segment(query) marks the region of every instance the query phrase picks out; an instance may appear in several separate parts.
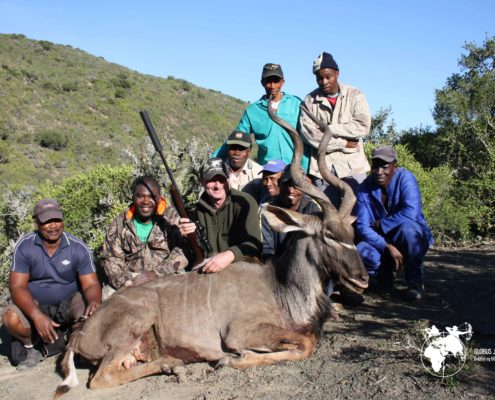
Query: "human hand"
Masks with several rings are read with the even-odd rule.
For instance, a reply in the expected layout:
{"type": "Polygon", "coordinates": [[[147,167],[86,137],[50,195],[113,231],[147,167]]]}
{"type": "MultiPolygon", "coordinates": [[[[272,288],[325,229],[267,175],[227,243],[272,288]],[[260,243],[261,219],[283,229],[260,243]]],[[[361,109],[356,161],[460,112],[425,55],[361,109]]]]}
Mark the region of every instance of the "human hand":
{"type": "Polygon", "coordinates": [[[182,236],[186,236],[191,233],[193,233],[196,229],[196,225],[187,218],[179,218],[179,223],[178,227],[180,232],[182,236]]]}
{"type": "Polygon", "coordinates": [[[83,319],[85,319],[87,318],[94,313],[94,312],[99,305],[100,304],[94,303],[92,303],[87,306],[83,315],[83,319]]]}
{"type": "Polygon", "coordinates": [[[61,325],[54,321],[44,313],[40,311],[33,319],[34,324],[35,328],[42,340],[46,343],[54,343],[58,339],[58,335],[55,329],[61,325]]]}
{"type": "Polygon", "coordinates": [[[212,273],[221,271],[233,262],[235,258],[234,253],[230,250],[226,250],[228,251],[221,252],[210,258],[203,268],[202,271],[205,273],[212,273]]]}
{"type": "Polygon", "coordinates": [[[398,271],[402,269],[404,262],[404,257],[396,247],[390,244],[387,244],[387,248],[394,263],[395,270],[398,271]]]}

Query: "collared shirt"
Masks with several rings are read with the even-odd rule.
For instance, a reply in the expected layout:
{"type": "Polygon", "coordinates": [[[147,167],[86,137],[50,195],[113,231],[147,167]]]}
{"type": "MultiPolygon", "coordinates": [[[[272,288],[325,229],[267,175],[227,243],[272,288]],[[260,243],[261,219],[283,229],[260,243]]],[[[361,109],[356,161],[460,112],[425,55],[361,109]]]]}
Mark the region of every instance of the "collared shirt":
{"type": "MultiPolygon", "coordinates": [[[[270,118],[267,111],[268,99],[264,96],[257,101],[247,107],[236,129],[242,132],[253,133],[258,146],[257,161],[261,166],[272,160],[282,160],[287,164],[291,164],[293,153],[293,145],[292,140],[287,132],[270,118]]],[[[296,96],[286,93],[284,93],[277,110],[277,115],[292,126],[297,129],[300,112],[301,99],[296,96]]],[[[213,153],[213,156],[220,157],[226,160],[227,148],[226,141],[224,144],[213,153]]],[[[305,147],[305,152],[302,158],[301,165],[306,172],[309,164],[309,148],[305,147]]]]}
{"type": "Polygon", "coordinates": [[[225,163],[225,167],[229,177],[228,179],[230,188],[242,191],[247,184],[252,181],[256,179],[260,179],[260,174],[264,168],[251,159],[247,159],[245,164],[239,172],[234,172],[231,167],[228,160],[225,163]]]}
{"type": "Polygon", "coordinates": [[[65,232],[62,233],[60,245],[53,255],[49,255],[43,245],[42,239],[36,231],[21,238],[14,249],[11,271],[21,273],[29,274],[28,288],[35,300],[42,304],[52,305],[57,304],[78,291],[78,276],[90,274],[96,272],[90,249],[79,239],[65,232]]]}
{"type": "MultiPolygon", "coordinates": [[[[327,147],[326,164],[340,178],[348,177],[368,172],[370,167],[365,155],[362,137],[369,135],[371,123],[371,116],[368,104],[364,95],[359,89],[339,82],[340,91],[334,108],[330,103],[326,95],[322,95],[318,88],[307,95],[304,100],[306,107],[319,119],[327,125],[332,136],[327,147]],[[346,147],[347,141],[358,141],[357,147],[351,148],[346,147]]],[[[323,135],[318,126],[303,112],[300,117],[300,131],[303,141],[311,147],[311,159],[308,173],[317,178],[321,177],[318,164],[317,150],[322,139],[323,135]]]]}

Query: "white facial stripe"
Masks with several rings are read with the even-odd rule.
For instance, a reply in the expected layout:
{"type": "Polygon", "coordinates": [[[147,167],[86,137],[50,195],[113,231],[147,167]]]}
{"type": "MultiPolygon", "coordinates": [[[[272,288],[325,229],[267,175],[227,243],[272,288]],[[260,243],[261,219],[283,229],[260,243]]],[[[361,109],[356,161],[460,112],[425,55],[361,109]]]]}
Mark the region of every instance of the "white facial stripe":
{"type": "Polygon", "coordinates": [[[352,250],[356,250],[357,252],[356,246],[353,244],[349,244],[339,241],[337,241],[333,239],[328,239],[331,240],[329,241],[339,245],[340,245],[344,247],[352,250]]]}

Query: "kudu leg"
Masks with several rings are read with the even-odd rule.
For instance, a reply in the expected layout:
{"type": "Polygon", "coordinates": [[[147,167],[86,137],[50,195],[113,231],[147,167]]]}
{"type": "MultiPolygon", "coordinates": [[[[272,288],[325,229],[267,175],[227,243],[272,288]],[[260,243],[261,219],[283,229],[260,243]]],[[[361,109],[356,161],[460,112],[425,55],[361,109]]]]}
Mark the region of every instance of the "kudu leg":
{"type": "Polygon", "coordinates": [[[225,345],[233,351],[241,354],[238,356],[230,355],[225,357],[219,361],[219,366],[229,366],[235,368],[244,368],[261,365],[268,365],[283,361],[289,361],[300,360],[311,356],[316,342],[316,337],[313,333],[304,334],[298,333],[275,326],[267,324],[263,324],[254,329],[250,329],[246,330],[245,326],[239,326],[238,329],[229,329],[228,336],[224,338],[225,345]]]}
{"type": "Polygon", "coordinates": [[[122,360],[125,356],[121,353],[117,356],[112,357],[109,353],[105,356],[93,378],[91,380],[89,385],[91,389],[97,389],[113,387],[120,385],[148,376],[170,371],[175,367],[183,365],[182,361],[176,358],[166,355],[149,362],[138,364],[129,369],[122,368],[122,360]]]}

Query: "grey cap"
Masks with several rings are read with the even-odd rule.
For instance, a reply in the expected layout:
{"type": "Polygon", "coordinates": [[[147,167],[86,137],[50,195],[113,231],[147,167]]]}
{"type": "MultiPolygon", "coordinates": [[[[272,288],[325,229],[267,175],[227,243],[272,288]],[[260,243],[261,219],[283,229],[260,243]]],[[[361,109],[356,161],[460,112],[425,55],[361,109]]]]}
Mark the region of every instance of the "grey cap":
{"type": "Polygon", "coordinates": [[[206,182],[210,181],[214,177],[218,175],[222,176],[228,179],[228,176],[224,169],[223,160],[220,158],[216,157],[208,160],[206,165],[204,167],[202,174],[202,179],[206,182]]]}
{"type": "Polygon", "coordinates": [[[268,78],[268,77],[273,76],[280,77],[278,78],[284,79],[284,77],[282,69],[280,65],[272,63],[268,63],[264,65],[262,73],[262,79],[268,78]]]}
{"type": "Polygon", "coordinates": [[[226,141],[227,145],[239,145],[247,148],[251,148],[252,143],[251,142],[251,138],[250,134],[235,130],[230,135],[226,141]]]}
{"type": "Polygon", "coordinates": [[[63,215],[62,210],[58,202],[54,199],[43,199],[38,201],[34,207],[33,213],[33,217],[37,219],[40,223],[44,223],[52,219],[56,219],[63,220],[63,215]]]}
{"type": "Polygon", "coordinates": [[[373,149],[372,154],[372,159],[380,159],[385,161],[388,162],[396,161],[397,159],[397,153],[395,149],[393,147],[389,146],[382,146],[377,148],[373,149]]]}

